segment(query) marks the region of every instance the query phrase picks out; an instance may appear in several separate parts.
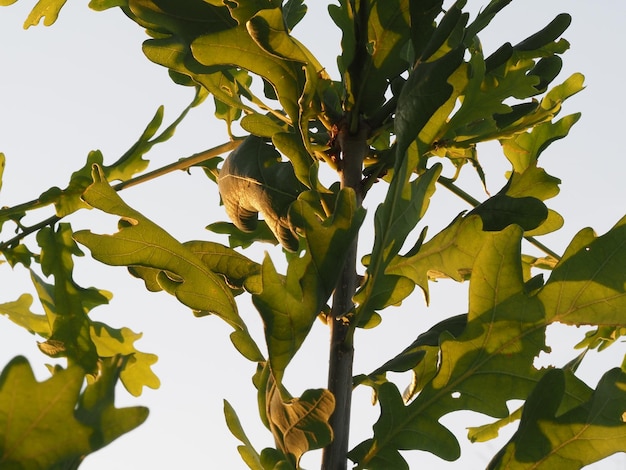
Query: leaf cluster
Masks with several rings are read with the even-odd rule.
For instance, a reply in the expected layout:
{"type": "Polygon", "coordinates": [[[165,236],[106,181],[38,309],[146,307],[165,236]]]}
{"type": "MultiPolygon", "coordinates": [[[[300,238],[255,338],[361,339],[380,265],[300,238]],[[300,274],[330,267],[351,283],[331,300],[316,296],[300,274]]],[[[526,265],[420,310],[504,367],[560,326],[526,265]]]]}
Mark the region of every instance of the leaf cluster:
{"type": "MultiPolygon", "coordinates": [[[[93,151],[65,189],[51,188],[33,202],[0,211],[0,222],[13,221],[22,234],[0,245],[8,262],[39,266],[43,276],[30,269],[45,315],[32,313],[27,295],[0,307],[11,320],[45,339],[39,347],[51,357],[67,357],[69,367],[42,384],[27,383],[26,388],[49,387],[52,395],[57,381],[90,378],[83,398],[67,400],[78,407],[58,418],[78,427],[77,437],[93,431],[99,445],[66,450],[72,460],[111,441],[102,421],[113,419],[111,395],[102,391],[119,377],[130,393],[138,396],[143,386],[158,387],[158,380],[149,368],[157,357],[136,350],[132,344],[140,335],[92,321],[87,314],[111,296],[97,289],[79,287],[72,277],[73,257],[82,254],[76,243],[86,246],[98,262],[125,267],[151,291],[167,291],[197,316],[214,314],[233,328],[230,338],[236,349],[251,362],[261,420],[274,437],[275,447],[256,451],[229,402],[223,402],[226,421],[245,463],[252,469],[298,469],[305,452],[333,445],[336,431],[330,424],[338,399],[326,388],[309,389],[294,398],[282,382],[286,371],[317,319],[345,323],[349,342],[358,328],[375,328],[384,318],[385,310],[406,300],[417,285],[430,300],[430,281],[469,281],[468,307],[418,334],[414,342],[370,372],[353,377],[353,386],[371,386],[381,412],[370,437],[347,453],[358,469],[409,468],[401,451],[424,450],[450,461],[460,457],[458,439],[440,420],[450,413],[469,409],[496,420],[469,431],[472,441],[496,437],[500,428],[519,419],[518,431],[489,464],[492,469],[543,465],[580,467],[626,449],[624,445],[624,368],[608,370],[594,391],[575,375],[583,354],[561,369],[535,367],[535,358],[546,350],[546,329],[554,323],[596,327],[579,345],[584,348],[605,348],[626,332],[625,311],[626,217],[600,237],[587,228],[574,237],[562,257],[549,250],[543,259],[523,254],[524,239],[543,247],[535,238],[560,229],[564,219],[545,202],[558,195],[560,180],[540,167],[539,158],[550,144],[568,135],[580,114],[559,117],[564,101],[583,89],[583,75],[574,74],[555,86],[569,42],[561,37],[571,20],[563,13],[517,45],[506,43],[485,57],[479,35],[511,0],[493,0],[471,20],[464,0],[444,5],[443,0],[340,0],[327,9],[342,33],[338,80],[333,80],[309,50],[296,37],[297,28],[307,9],[301,0],[91,0],[90,7],[99,10],[117,7],[148,33],[142,48],[148,59],[167,68],[174,83],[195,88],[196,98],[178,119],[161,134],[162,108],[135,145],[115,163],[105,166],[101,153],[93,151]],[[229,236],[228,245],[204,240],[180,241],[126,203],[117,192],[135,181],[199,164],[218,187],[230,223],[216,221],[208,229],[229,236]],[[170,138],[185,114],[211,94],[230,140],[224,146],[148,174],[143,156],[154,145],[170,138]],[[477,200],[456,185],[460,172],[471,167],[486,187],[486,175],[478,156],[479,143],[497,140],[510,166],[506,184],[492,196],[477,200]],[[438,183],[472,205],[431,238],[424,223],[438,183]],[[373,236],[358,271],[346,273],[366,216],[361,204],[374,182],[382,180],[387,192],[374,213],[373,236]],[[56,222],[80,208],[94,208],[119,218],[117,233],[98,234],[56,222]],[[269,252],[258,262],[236,249],[267,241],[282,246],[287,268],[283,274],[269,252]],[[239,295],[249,296],[264,325],[263,345],[252,335],[236,301],[239,295]],[[19,223],[25,212],[50,204],[55,206],[56,216],[30,228],[19,223]],[[413,381],[402,394],[387,372],[410,373],[413,381]],[[319,177],[324,165],[337,172],[337,182],[326,186],[319,177]],[[40,252],[32,253],[21,240],[36,231],[40,252]],[[330,298],[347,286],[356,286],[347,302],[330,298]],[[108,415],[88,413],[103,399],[108,415]],[[524,400],[523,409],[510,412],[507,402],[524,400]],[[590,446],[589,439],[603,439],[602,445],[590,446]],[[415,234],[417,241],[407,250],[407,240],[415,234]],[[214,158],[232,149],[226,159],[214,158]]],[[[39,2],[24,26],[53,23],[65,1],[39,2]]],[[[0,385],[9,387],[24,363],[20,358],[5,368],[0,385]]],[[[140,423],[121,417],[120,433],[140,423]]],[[[17,458],[17,451],[1,449],[0,458],[17,458]]]]}

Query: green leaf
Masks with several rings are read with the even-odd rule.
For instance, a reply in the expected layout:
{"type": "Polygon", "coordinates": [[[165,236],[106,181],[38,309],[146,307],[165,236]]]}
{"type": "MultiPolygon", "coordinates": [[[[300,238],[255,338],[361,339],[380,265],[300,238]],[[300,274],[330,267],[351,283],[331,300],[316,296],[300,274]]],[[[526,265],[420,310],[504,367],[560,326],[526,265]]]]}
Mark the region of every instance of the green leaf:
{"type": "Polygon", "coordinates": [[[147,418],[148,410],[142,407],[117,409],[113,406],[115,386],[119,362],[110,361],[104,364],[98,380],[88,385],[83,394],[79,396],[83,384],[84,370],[78,366],[71,366],[66,369],[56,369],[52,377],[43,382],[37,382],[27,360],[19,355],[7,365],[0,376],[0,440],[3,444],[0,448],[0,467],[32,469],[47,468],[76,468],[85,456],[103,447],[121,435],[137,427],[147,418]]]}
{"type": "Polygon", "coordinates": [[[173,293],[181,302],[200,314],[215,313],[236,329],[246,332],[247,328],[237,312],[237,308],[230,290],[219,276],[208,269],[196,255],[162,229],[126,204],[108,184],[100,167],[93,169],[93,183],[86,191],[83,197],[88,204],[105,212],[120,216],[120,231],[113,235],[97,235],[87,231],[81,231],[74,234],[75,239],[89,248],[94,258],[104,263],[116,266],[144,266],[159,269],[164,274],[159,279],[162,288],[173,293]]]}
{"type": "Polygon", "coordinates": [[[262,291],[258,294],[253,294],[252,299],[263,320],[270,364],[275,380],[280,383],[286,367],[302,344],[321,310],[325,301],[322,286],[308,251],[305,256],[294,260],[289,265],[285,279],[277,273],[271,260],[267,254],[263,262],[261,275],[262,291]]]}
{"type": "Polygon", "coordinates": [[[27,29],[31,26],[37,26],[43,18],[44,26],[51,26],[57,19],[60,11],[65,4],[67,0],[38,0],[37,4],[35,5],[25,21],[24,25],[24,29],[27,29]]]}
{"type": "Polygon", "coordinates": [[[260,220],[257,225],[256,229],[250,232],[245,232],[237,228],[234,224],[226,222],[216,222],[209,225],[205,228],[215,233],[229,235],[229,247],[234,248],[239,247],[246,248],[257,242],[269,243],[273,245],[277,245],[278,241],[264,220],[260,220]]]}
{"type": "Polygon", "coordinates": [[[453,460],[459,452],[455,437],[442,425],[436,421],[426,420],[417,420],[407,423],[406,414],[406,408],[399,392],[394,384],[388,382],[381,385],[378,395],[381,408],[381,415],[374,427],[374,438],[365,441],[349,452],[349,458],[359,464],[359,468],[367,468],[373,470],[382,470],[391,468],[408,470],[409,466],[398,450],[413,449],[427,450],[447,460],[453,460]],[[402,435],[397,432],[399,426],[407,433],[402,435]]]}
{"type": "Polygon", "coordinates": [[[366,376],[360,376],[354,380],[355,385],[362,383],[376,387],[385,382],[386,372],[404,372],[412,370],[413,374],[412,382],[403,394],[403,398],[406,403],[417,394],[434,376],[438,370],[439,358],[439,348],[440,338],[444,332],[455,337],[460,336],[467,324],[467,314],[461,314],[444,320],[434,325],[425,332],[420,334],[415,341],[400,353],[366,376]]]}
{"type": "Polygon", "coordinates": [[[623,421],[626,410],[626,374],[615,367],[604,374],[589,401],[563,414],[559,413],[558,408],[566,390],[563,370],[551,370],[544,376],[526,402],[518,430],[509,442],[496,456],[489,466],[490,469],[553,468],[580,468],[619,452],[626,452],[626,426],[623,421]]]}
{"type": "Polygon", "coordinates": [[[285,24],[288,30],[292,30],[304,17],[308,9],[308,7],[304,4],[304,0],[288,0],[280,7],[282,8],[283,16],[285,20],[285,24]]]}
{"type": "Polygon", "coordinates": [[[301,397],[284,399],[276,384],[272,384],[269,389],[267,402],[270,427],[280,449],[298,468],[301,456],[308,451],[325,447],[332,441],[333,433],[328,421],[335,408],[335,399],[331,392],[325,389],[306,390],[301,397]]]}
{"type": "Polygon", "coordinates": [[[96,11],[104,11],[111,8],[118,7],[123,7],[128,5],[128,0],[90,0],[88,7],[96,11]]]}
{"type": "Polygon", "coordinates": [[[125,181],[147,168],[149,161],[142,158],[155,145],[166,141],[173,135],[176,128],[187,114],[190,109],[198,105],[204,97],[198,90],[194,99],[172,123],[158,135],[156,135],[163,121],[164,107],[160,107],[138,140],[115,162],[109,165],[103,165],[103,154],[98,150],[89,152],[85,166],[72,173],[68,186],[64,189],[53,187],[41,194],[38,201],[43,204],[54,204],[57,217],[61,218],[88,206],[81,198],[84,191],[92,182],[91,173],[93,165],[102,166],[105,177],[109,180],[116,180],[125,181]]]}
{"type": "Polygon", "coordinates": [[[242,128],[250,133],[260,137],[272,138],[277,133],[286,131],[285,130],[284,126],[275,119],[273,119],[271,115],[265,115],[257,113],[244,116],[241,121],[240,124],[242,128]]]}
{"type": "Polygon", "coordinates": [[[239,445],[237,448],[243,460],[251,470],[265,470],[262,465],[260,456],[254,448],[246,435],[234,409],[228,401],[224,399],[224,414],[227,426],[235,438],[241,441],[245,445],[239,445]]]}
{"type": "Polygon", "coordinates": [[[31,278],[36,289],[52,330],[46,341],[38,344],[43,352],[53,357],[67,357],[71,363],[79,363],[88,373],[96,373],[98,355],[89,332],[90,321],[87,315],[92,308],[107,303],[111,297],[110,293],[93,288],[82,288],[72,279],[73,267],[73,256],[82,256],[82,253],[72,238],[72,232],[69,224],[59,224],[56,231],[49,227],[42,228],[37,234],[37,241],[41,248],[40,262],[43,274],[54,277],[54,285],[49,285],[31,270],[31,278]]]}
{"type": "Polygon", "coordinates": [[[223,66],[227,64],[244,68],[255,74],[264,78],[272,84],[283,107],[294,124],[299,122],[300,110],[299,99],[304,89],[306,77],[302,69],[302,63],[270,54],[260,47],[250,35],[244,26],[240,26],[200,36],[191,43],[191,50],[194,58],[201,64],[205,66],[223,66]]]}
{"type": "Polygon", "coordinates": [[[76,418],[74,411],[83,382],[84,372],[78,365],[58,371],[50,378],[43,382],[37,382],[26,358],[18,356],[5,367],[0,376],[0,436],[3,444],[0,449],[0,466],[4,468],[51,468],[57,465],[61,468],[61,464],[69,466],[78,462],[91,449],[90,440],[93,429],[76,418]]]}
{"type": "MultiPolygon", "coordinates": [[[[372,2],[368,12],[367,25],[359,24],[357,19],[357,30],[367,28],[366,38],[368,54],[358,57],[349,69],[349,74],[347,78],[351,90],[354,95],[359,112],[367,116],[373,115],[384,103],[389,81],[406,71],[410,65],[401,52],[407,47],[410,28],[409,0],[388,0],[384,2],[372,2]]],[[[359,11],[357,18],[364,17],[359,11]]]]}
{"type": "Polygon", "coordinates": [[[394,400],[383,400],[383,384],[380,391],[381,417],[375,425],[374,439],[357,447],[358,464],[364,468],[383,468],[382,461],[375,467],[370,463],[389,455],[399,455],[397,450],[424,449],[450,461],[459,457],[459,448],[455,438],[442,427],[439,421],[442,416],[457,410],[470,410],[500,418],[508,416],[507,401],[514,399],[525,399],[543,374],[533,366],[536,356],[545,348],[545,330],[546,320],[543,315],[543,306],[539,300],[525,293],[520,256],[522,229],[514,224],[501,232],[484,232],[485,239],[476,256],[470,286],[470,301],[466,327],[458,337],[444,332],[440,338],[440,353],[437,373],[408,406],[403,405],[399,393],[394,391],[394,400]],[[438,439],[429,439],[428,435],[436,435],[438,439]],[[513,367],[517,372],[513,375],[509,373],[513,367]]]}
{"type": "Polygon", "coordinates": [[[51,336],[52,330],[47,316],[38,314],[31,312],[30,308],[32,304],[33,299],[30,294],[22,294],[16,301],[0,304],[0,313],[7,316],[13,322],[29,331],[30,333],[37,334],[45,338],[51,336]]]}
{"type": "Polygon", "coordinates": [[[505,155],[513,166],[515,173],[523,174],[536,163],[541,153],[553,142],[567,136],[571,127],[580,119],[581,113],[577,113],[564,117],[555,123],[551,122],[542,123],[536,126],[529,132],[525,132],[506,139],[502,139],[501,143],[505,155]]]}
{"type": "Polygon", "coordinates": [[[237,228],[245,232],[253,232],[257,226],[257,214],[260,213],[278,241],[289,251],[296,251],[299,245],[297,234],[288,217],[289,207],[296,199],[299,193],[305,189],[296,178],[292,165],[288,162],[281,162],[281,156],[275,149],[256,136],[248,136],[242,144],[227,157],[219,173],[218,188],[227,213],[237,228]]]}
{"type": "MultiPolygon", "coordinates": [[[[463,64],[463,48],[458,48],[431,62],[419,62],[409,77],[402,90],[399,97],[394,126],[397,139],[395,172],[399,172],[405,161],[405,154],[411,144],[418,136],[427,123],[450,98],[454,90],[453,86],[448,83],[448,78],[463,64]]],[[[413,172],[414,162],[406,166],[409,172],[413,172]]],[[[401,173],[407,179],[409,175],[401,173]]],[[[428,146],[431,142],[425,142],[428,146]]]]}
{"type": "Polygon", "coordinates": [[[348,248],[357,235],[360,227],[365,217],[365,210],[358,205],[355,192],[349,188],[345,188],[338,193],[334,213],[320,224],[320,216],[314,212],[319,201],[319,194],[309,191],[302,193],[298,199],[291,208],[290,217],[302,232],[306,240],[307,246],[318,277],[324,288],[324,294],[327,298],[334,290],[347,255],[348,248]]]}
{"type": "Polygon", "coordinates": [[[544,306],[547,316],[553,321],[573,325],[585,325],[626,326],[623,313],[626,308],[626,272],[623,268],[626,264],[626,217],[623,217],[612,229],[602,236],[597,237],[590,228],[581,230],[573,239],[543,288],[538,295],[544,306]]]}
{"type": "MultiPolygon", "coordinates": [[[[328,5],[328,11],[331,18],[336,25],[342,32],[341,45],[342,54],[337,57],[337,62],[339,71],[344,77],[345,87],[349,86],[345,77],[348,67],[354,59],[356,51],[355,14],[353,7],[353,3],[347,0],[339,0],[339,5],[332,4],[328,5]]],[[[349,104],[354,105],[354,96],[348,96],[349,104]]]]}
{"type": "Polygon", "coordinates": [[[89,380],[86,388],[79,398],[75,414],[77,419],[94,429],[90,439],[90,444],[94,450],[104,447],[120,436],[132,430],[143,423],[148,418],[148,409],[144,407],[130,407],[118,409],[114,407],[115,389],[121,371],[128,370],[128,366],[124,363],[132,358],[116,356],[105,359],[101,362],[100,373],[96,380],[89,380]]]}
{"type": "Polygon", "coordinates": [[[536,228],[547,219],[548,213],[548,209],[542,201],[536,198],[530,197],[515,198],[501,192],[495,196],[491,197],[471,211],[467,215],[479,215],[483,223],[483,230],[490,231],[499,231],[512,224],[516,224],[522,227],[525,231],[532,230],[536,228]]]}
{"type": "Polygon", "coordinates": [[[119,355],[128,356],[123,363],[120,373],[120,378],[126,390],[134,396],[140,396],[144,386],[154,389],[159,389],[160,381],[150,367],[159,359],[156,355],[142,352],[136,349],[133,343],[141,338],[142,334],[138,334],[127,328],[116,329],[100,322],[92,322],[90,330],[91,336],[100,358],[111,358],[119,355]]]}
{"type": "Polygon", "coordinates": [[[259,276],[262,266],[236,251],[218,243],[206,241],[191,241],[183,244],[187,247],[213,272],[223,275],[230,286],[237,287],[244,287],[248,279],[254,276],[259,276]]]}
{"type": "Polygon", "coordinates": [[[310,199],[311,192],[303,193],[292,208],[293,217],[300,223],[307,245],[307,250],[300,256],[291,260],[288,266],[286,276],[280,276],[268,255],[263,261],[261,275],[262,289],[260,293],[253,293],[252,300],[263,319],[271,369],[276,382],[280,384],[285,369],[306,338],[314,321],[321,312],[334,289],[347,255],[348,248],[354,239],[364,216],[364,211],[356,203],[356,197],[353,191],[346,189],[340,192],[333,215],[326,220],[320,221],[310,199]]]}
{"type": "Polygon", "coordinates": [[[427,303],[429,302],[429,291],[428,282],[429,278],[435,278],[447,277],[460,282],[469,278],[477,254],[484,242],[486,233],[482,231],[482,220],[476,216],[469,217],[458,217],[447,227],[421,246],[416,253],[395,257],[390,263],[386,273],[407,277],[422,289],[425,295],[427,303]]]}
{"type": "Polygon", "coordinates": [[[418,2],[409,1],[410,21],[411,27],[410,32],[414,53],[416,58],[421,57],[424,50],[436,28],[435,18],[442,12],[443,0],[429,0],[418,2]]]}
{"type": "Polygon", "coordinates": [[[395,292],[398,287],[406,295],[410,294],[412,287],[408,288],[401,286],[406,283],[400,279],[392,277],[386,270],[392,260],[398,253],[408,235],[425,213],[431,197],[435,190],[434,186],[442,168],[439,164],[435,166],[412,182],[405,181],[403,185],[400,173],[395,175],[384,202],[378,208],[375,215],[375,240],[370,262],[368,266],[365,284],[356,294],[355,299],[359,304],[357,310],[360,325],[365,325],[372,316],[375,310],[383,308],[391,302],[396,303],[400,300],[395,292]]]}

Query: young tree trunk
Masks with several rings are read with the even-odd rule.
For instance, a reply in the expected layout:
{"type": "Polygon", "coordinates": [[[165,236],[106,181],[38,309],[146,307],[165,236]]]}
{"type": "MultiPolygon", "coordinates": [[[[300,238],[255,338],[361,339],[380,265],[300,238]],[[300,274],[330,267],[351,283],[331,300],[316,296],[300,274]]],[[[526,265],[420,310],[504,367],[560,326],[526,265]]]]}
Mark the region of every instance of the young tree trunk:
{"type": "MultiPolygon", "coordinates": [[[[333,297],[333,303],[329,320],[330,332],[330,347],[328,388],[335,398],[335,410],[330,419],[330,424],[333,430],[333,442],[324,449],[322,466],[323,470],[343,470],[347,468],[347,458],[350,422],[350,414],[352,390],[352,370],[354,354],[353,340],[354,328],[352,318],[349,314],[354,306],[352,298],[358,286],[356,263],[358,240],[356,236],[349,249],[344,267],[333,297]]],[[[356,133],[350,134],[347,124],[339,130],[337,140],[341,153],[341,186],[355,189],[358,205],[362,202],[361,185],[363,161],[367,151],[367,129],[365,125],[360,125],[356,133]]]]}

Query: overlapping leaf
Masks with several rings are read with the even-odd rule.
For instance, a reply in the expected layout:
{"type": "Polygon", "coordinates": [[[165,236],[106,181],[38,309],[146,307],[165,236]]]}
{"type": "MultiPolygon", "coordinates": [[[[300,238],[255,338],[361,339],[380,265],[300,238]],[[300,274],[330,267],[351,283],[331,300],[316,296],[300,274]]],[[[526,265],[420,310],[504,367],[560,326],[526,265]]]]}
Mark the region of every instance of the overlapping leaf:
{"type": "Polygon", "coordinates": [[[278,274],[269,256],[264,259],[261,272],[262,291],[251,298],[263,318],[270,363],[274,379],[280,384],[286,366],[291,360],[304,341],[315,319],[325,305],[335,286],[346,256],[347,248],[352,242],[363,219],[364,211],[357,206],[354,192],[346,189],[340,193],[333,216],[324,222],[318,219],[316,208],[311,206],[304,192],[292,208],[293,216],[303,231],[309,248],[302,256],[291,260],[285,277],[278,274]]]}
{"type": "Polygon", "coordinates": [[[116,329],[100,322],[92,322],[90,328],[91,338],[95,345],[99,357],[110,359],[120,355],[125,356],[119,375],[121,381],[128,392],[135,396],[140,396],[144,386],[154,389],[160,388],[160,380],[150,368],[158,359],[156,355],[140,351],[135,348],[134,343],[142,337],[142,333],[138,334],[127,328],[116,329]]]}
{"type": "Polygon", "coordinates": [[[51,332],[39,346],[43,352],[53,357],[67,357],[71,363],[77,363],[90,373],[96,373],[97,352],[89,331],[90,321],[87,314],[93,307],[107,303],[111,296],[110,293],[93,288],[82,288],[73,279],[73,256],[82,255],[82,253],[72,238],[72,232],[68,224],[60,224],[56,231],[48,227],[38,231],[37,238],[41,251],[41,267],[44,275],[54,277],[54,284],[49,284],[32,272],[31,277],[51,327],[51,332]]]}
{"type": "Polygon", "coordinates": [[[428,303],[429,299],[429,291],[428,280],[443,277],[448,277],[459,282],[468,279],[476,256],[483,244],[487,235],[482,230],[482,222],[478,216],[465,218],[457,217],[453,223],[422,245],[418,252],[410,256],[395,257],[386,271],[391,275],[400,275],[408,278],[422,289],[428,303]]]}
{"type": "Polygon", "coordinates": [[[17,300],[0,304],[0,313],[5,315],[13,322],[29,331],[30,333],[37,334],[43,337],[49,337],[51,333],[51,327],[47,316],[35,313],[30,310],[33,300],[31,294],[22,294],[17,300]]]}
{"type": "Polygon", "coordinates": [[[511,226],[501,232],[485,232],[486,239],[475,257],[474,272],[470,285],[470,301],[467,325],[462,334],[456,338],[446,333],[441,334],[441,358],[436,375],[422,390],[410,405],[404,406],[395,387],[385,384],[380,388],[381,416],[374,428],[374,438],[361,444],[352,452],[351,457],[363,468],[385,468],[384,463],[390,459],[400,462],[399,449],[425,449],[447,460],[459,458],[458,441],[438,422],[442,416],[456,410],[467,409],[497,417],[508,417],[507,400],[526,398],[541,376],[541,372],[534,368],[533,361],[537,354],[545,348],[543,308],[538,300],[525,294],[523,282],[519,249],[522,233],[519,227],[511,226]],[[383,387],[387,388],[393,400],[383,401],[383,387]],[[517,371],[514,376],[509,373],[512,367],[517,371]]]}
{"type": "Polygon", "coordinates": [[[27,360],[22,357],[15,357],[5,368],[0,377],[0,468],[75,468],[86,455],[103,447],[121,435],[137,427],[147,418],[148,409],[140,407],[118,409],[114,407],[114,390],[120,365],[119,361],[109,361],[103,365],[99,379],[89,385],[80,396],[85,371],[77,365],[55,371],[54,376],[43,382],[37,382],[27,360]]]}
{"type": "Polygon", "coordinates": [[[526,402],[518,430],[509,442],[495,457],[488,468],[493,469],[570,468],[581,468],[618,452],[626,452],[626,425],[623,420],[626,409],[626,374],[619,369],[612,369],[604,374],[590,399],[579,406],[564,413],[559,413],[559,407],[566,391],[565,382],[562,370],[552,370],[544,376],[526,402]]]}
{"type": "Polygon", "coordinates": [[[161,270],[158,280],[163,289],[173,294],[183,303],[199,314],[215,313],[237,330],[239,340],[251,345],[255,344],[247,332],[246,325],[238,314],[232,293],[221,277],[214,273],[188,248],[177,241],[162,229],[123,202],[114,190],[108,185],[100,168],[96,167],[93,171],[94,182],[86,191],[83,197],[88,204],[105,212],[121,216],[120,231],[113,235],[97,235],[87,231],[81,231],[74,234],[75,239],[89,248],[93,257],[105,263],[117,266],[143,266],[161,270]]]}
{"type": "Polygon", "coordinates": [[[384,203],[380,205],[375,214],[375,239],[374,248],[368,267],[366,282],[356,295],[355,299],[359,304],[357,309],[360,324],[365,325],[374,314],[375,310],[383,308],[391,303],[396,303],[409,294],[413,286],[408,290],[402,285],[402,281],[397,275],[387,274],[385,270],[395,255],[399,252],[407,236],[424,214],[428,206],[430,198],[434,192],[434,185],[441,170],[441,166],[437,165],[413,182],[407,182],[402,189],[399,182],[392,186],[384,203]],[[398,296],[397,290],[403,294],[398,296]]]}
{"type": "Polygon", "coordinates": [[[267,404],[268,408],[267,413],[272,432],[277,442],[278,447],[296,468],[300,468],[299,461],[303,454],[311,450],[323,448],[332,441],[333,433],[328,421],[335,408],[335,398],[327,389],[306,390],[300,397],[284,399],[283,395],[275,385],[268,390],[267,404]]]}
{"type": "Polygon", "coordinates": [[[590,228],[581,230],[573,239],[542,290],[538,295],[550,320],[572,325],[598,325],[622,327],[626,326],[624,315],[626,308],[626,231],[626,217],[623,217],[607,234],[597,237],[590,228]]]}
{"type": "Polygon", "coordinates": [[[230,403],[226,400],[224,400],[224,412],[226,423],[233,436],[244,444],[237,447],[239,453],[243,460],[251,470],[265,470],[261,463],[261,458],[257,451],[255,450],[246,434],[234,409],[230,403]]]}
{"type": "MultiPolygon", "coordinates": [[[[375,239],[372,254],[369,262],[365,284],[356,295],[355,299],[359,304],[357,310],[360,325],[364,326],[374,317],[375,310],[400,301],[411,292],[413,286],[409,286],[400,278],[385,275],[385,271],[394,256],[398,254],[406,238],[419,221],[427,209],[430,196],[434,191],[434,185],[441,171],[441,165],[435,165],[414,181],[408,182],[419,160],[419,153],[407,153],[409,148],[433,116],[437,119],[436,113],[451,97],[453,89],[446,81],[461,66],[463,59],[463,49],[456,47],[432,62],[420,62],[412,73],[402,89],[395,119],[395,132],[397,137],[394,176],[384,201],[375,212],[375,239]]],[[[459,20],[452,25],[444,27],[442,35],[446,39],[463,20],[459,20]]],[[[418,144],[418,150],[424,148],[418,144]]]]}

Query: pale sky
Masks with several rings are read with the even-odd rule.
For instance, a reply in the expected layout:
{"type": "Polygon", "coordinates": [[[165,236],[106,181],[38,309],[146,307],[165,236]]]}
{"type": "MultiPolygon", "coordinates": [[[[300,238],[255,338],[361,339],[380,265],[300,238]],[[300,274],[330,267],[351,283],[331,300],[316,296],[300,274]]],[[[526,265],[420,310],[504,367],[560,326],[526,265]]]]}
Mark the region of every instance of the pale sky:
{"type": "MultiPolygon", "coordinates": [[[[0,10],[0,151],[7,156],[0,205],[9,206],[33,199],[51,186],[65,187],[71,173],[82,166],[90,149],[101,149],[107,163],[115,160],[137,139],[159,106],[165,105],[165,123],[171,122],[192,98],[192,90],[173,84],[164,68],[148,62],[140,50],[145,33],[116,9],[101,13],[90,11],[84,2],[68,2],[55,26],[21,29],[32,3],[25,0],[0,10]]],[[[258,420],[255,390],[250,381],[255,367],[234,350],[228,338],[231,328],[215,316],[198,319],[166,293],[150,294],[122,268],[102,266],[86,256],[76,265],[75,279],[81,286],[93,286],[113,292],[112,304],[94,309],[92,318],[145,334],[137,349],[160,356],[154,368],[162,383],[160,390],[147,390],[137,399],[118,389],[117,406],[146,405],[151,413],[146,423],[85,460],[80,469],[94,470],[246,468],[235,449],[239,443],[227,430],[222,413],[222,399],[227,398],[237,411],[247,433],[258,451],[272,444],[271,436],[258,420]]],[[[584,114],[566,139],[554,143],[541,157],[541,165],[563,181],[560,195],[547,204],[565,217],[564,229],[541,240],[561,253],[574,234],[587,225],[603,234],[624,215],[626,161],[621,150],[624,68],[622,45],[626,43],[626,3],[619,0],[514,0],[481,36],[487,54],[506,41],[515,43],[540,29],[561,12],[569,12],[574,20],[563,36],[571,42],[571,50],[564,55],[564,68],[555,85],[577,71],[586,75],[586,90],[567,101],[561,116],[580,111],[584,114]]],[[[215,189],[197,169],[189,175],[179,172],[120,194],[132,206],[165,228],[180,240],[201,239],[223,240],[203,229],[209,223],[226,218],[215,189]]],[[[400,307],[386,312],[381,328],[356,334],[355,374],[369,372],[401,350],[426,328],[448,316],[466,311],[465,285],[440,282],[432,287],[430,308],[426,308],[418,291],[400,307]]],[[[154,168],[221,143],[228,139],[223,124],[214,119],[211,99],[191,113],[172,139],[147,155],[154,168]]],[[[287,371],[285,382],[293,396],[326,385],[327,330],[318,323],[287,371]]],[[[448,463],[421,451],[404,454],[412,467],[435,469],[483,468],[503,442],[471,445],[466,441],[464,427],[489,422],[491,418],[475,415],[468,418],[449,415],[443,421],[454,426],[464,451],[460,460],[448,463]]],[[[326,14],[327,2],[311,0],[309,15],[293,34],[315,53],[335,79],[339,32],[326,14]]],[[[28,357],[40,381],[48,376],[44,364],[51,361],[37,350],[34,336],[0,317],[0,367],[19,354],[28,357]]],[[[370,406],[370,389],[360,388],[355,391],[351,448],[369,436],[379,408],[370,406]]],[[[0,265],[0,303],[14,300],[23,292],[32,292],[26,270],[0,265]]],[[[586,359],[580,372],[593,387],[603,371],[621,364],[626,348],[621,342],[599,357],[586,359]]],[[[466,206],[438,189],[430,213],[445,215],[428,220],[432,236],[466,206]]],[[[506,166],[497,146],[490,146],[478,155],[487,171],[489,189],[497,191],[503,183],[506,166]]],[[[98,233],[115,231],[116,220],[95,211],[83,211],[71,217],[74,230],[89,228],[98,233]]],[[[577,343],[583,331],[553,334],[554,363],[561,366],[574,355],[558,355],[558,345],[577,343]]],[[[243,305],[240,310],[260,345],[263,331],[256,311],[243,305]]],[[[594,468],[626,468],[623,454],[594,468]]],[[[476,178],[469,174],[466,183],[476,197],[484,197],[476,178]]],[[[304,458],[304,468],[319,468],[319,451],[304,458]]],[[[374,196],[364,202],[371,218],[377,202],[374,196]]],[[[473,12],[489,3],[485,0],[469,0],[473,12]]],[[[264,247],[251,254],[259,261],[264,249],[279,257],[277,250],[264,247]]],[[[26,222],[34,222],[45,216],[39,214],[26,222]]],[[[411,378],[401,377],[400,388],[411,378]]],[[[4,230],[2,241],[12,236],[4,230]]]]}

